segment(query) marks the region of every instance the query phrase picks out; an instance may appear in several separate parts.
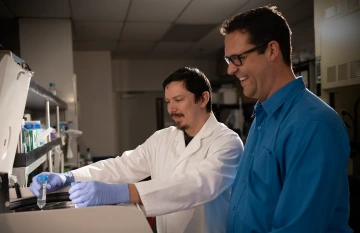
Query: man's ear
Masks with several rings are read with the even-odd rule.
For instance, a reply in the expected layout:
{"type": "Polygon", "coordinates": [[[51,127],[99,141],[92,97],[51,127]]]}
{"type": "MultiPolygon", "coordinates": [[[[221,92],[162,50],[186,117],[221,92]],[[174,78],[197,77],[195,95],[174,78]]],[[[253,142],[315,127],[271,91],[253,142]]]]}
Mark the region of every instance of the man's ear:
{"type": "Polygon", "coordinates": [[[280,47],[279,43],[275,41],[270,41],[268,44],[269,53],[269,57],[271,62],[275,61],[279,56],[281,54],[280,47]]]}
{"type": "Polygon", "coordinates": [[[202,93],[201,104],[202,107],[206,107],[207,103],[208,104],[210,97],[210,93],[207,91],[205,91],[202,93]]]}

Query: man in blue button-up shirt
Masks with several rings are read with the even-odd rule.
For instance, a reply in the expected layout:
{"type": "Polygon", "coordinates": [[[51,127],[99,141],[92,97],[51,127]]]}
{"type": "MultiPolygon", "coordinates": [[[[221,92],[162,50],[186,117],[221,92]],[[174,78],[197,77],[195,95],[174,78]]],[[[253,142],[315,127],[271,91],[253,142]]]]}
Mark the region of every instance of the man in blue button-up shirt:
{"type": "Polygon", "coordinates": [[[228,63],[228,74],[235,74],[240,81],[245,96],[258,99],[254,109],[253,121],[232,191],[227,223],[227,232],[252,233],[308,233],[353,232],[348,225],[349,207],[349,199],[347,175],[346,169],[350,150],[347,131],[343,123],[335,111],[306,89],[302,77],[296,79],[292,69],[291,56],[291,31],[286,21],[275,7],[261,7],[238,15],[224,22],[221,31],[225,38],[225,59],[228,63]]]}

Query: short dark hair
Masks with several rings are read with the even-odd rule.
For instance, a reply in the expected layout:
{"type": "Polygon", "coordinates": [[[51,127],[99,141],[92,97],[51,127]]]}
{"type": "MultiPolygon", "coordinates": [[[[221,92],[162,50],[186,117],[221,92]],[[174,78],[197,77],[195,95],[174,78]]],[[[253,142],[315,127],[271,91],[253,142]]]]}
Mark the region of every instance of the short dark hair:
{"type": "MultiPolygon", "coordinates": [[[[278,42],[280,47],[281,52],[285,63],[291,68],[292,62],[292,54],[291,35],[292,33],[288,24],[286,20],[278,10],[276,6],[264,6],[236,15],[232,19],[224,21],[220,30],[221,34],[226,35],[233,32],[237,30],[248,32],[250,36],[250,41],[248,42],[255,45],[259,45],[263,43],[267,43],[274,40],[278,42]]],[[[265,52],[266,47],[262,47],[257,51],[261,54],[265,52]]]]}
{"type": "Polygon", "coordinates": [[[202,95],[205,91],[209,92],[209,101],[207,104],[206,108],[207,112],[211,112],[212,110],[212,102],[211,98],[212,94],[212,89],[209,81],[205,74],[198,69],[193,67],[183,67],[174,72],[169,76],[165,79],[162,85],[164,90],[165,90],[166,86],[172,82],[177,81],[183,81],[184,88],[195,95],[195,103],[196,103],[202,99],[202,95]]]}

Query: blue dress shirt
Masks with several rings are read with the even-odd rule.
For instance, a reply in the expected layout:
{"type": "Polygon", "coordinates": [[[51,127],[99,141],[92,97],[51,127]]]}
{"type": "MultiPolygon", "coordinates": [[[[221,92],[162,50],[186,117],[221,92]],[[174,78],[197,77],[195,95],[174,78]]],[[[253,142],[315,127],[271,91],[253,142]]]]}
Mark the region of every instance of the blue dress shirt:
{"type": "Polygon", "coordinates": [[[242,233],[343,233],[353,232],[348,225],[349,209],[349,196],[347,174],[347,166],[350,150],[348,133],[342,121],[335,111],[306,89],[301,76],[284,86],[262,103],[258,102],[254,108],[255,119],[252,124],[235,180],[232,191],[228,214],[227,227],[227,233],[237,232],[242,233]]]}

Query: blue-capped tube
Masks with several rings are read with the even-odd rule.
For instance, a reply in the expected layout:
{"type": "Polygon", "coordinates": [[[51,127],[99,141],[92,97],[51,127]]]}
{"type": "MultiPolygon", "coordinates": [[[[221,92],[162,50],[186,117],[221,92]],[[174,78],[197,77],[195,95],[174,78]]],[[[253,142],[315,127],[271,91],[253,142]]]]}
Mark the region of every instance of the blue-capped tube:
{"type": "MultiPolygon", "coordinates": [[[[82,182],[79,181],[77,182],[73,182],[72,181],[71,186],[73,186],[77,184],[82,182]]],[[[76,204],[75,203],[75,208],[78,208],[76,204]]]]}
{"type": "Polygon", "coordinates": [[[40,209],[42,209],[46,204],[46,190],[48,178],[48,176],[44,175],[39,175],[37,178],[37,180],[40,185],[40,189],[39,196],[37,198],[37,204],[40,209]]]}
{"type": "Polygon", "coordinates": [[[79,183],[82,183],[80,182],[71,182],[71,186],[73,186],[79,183]]]}

